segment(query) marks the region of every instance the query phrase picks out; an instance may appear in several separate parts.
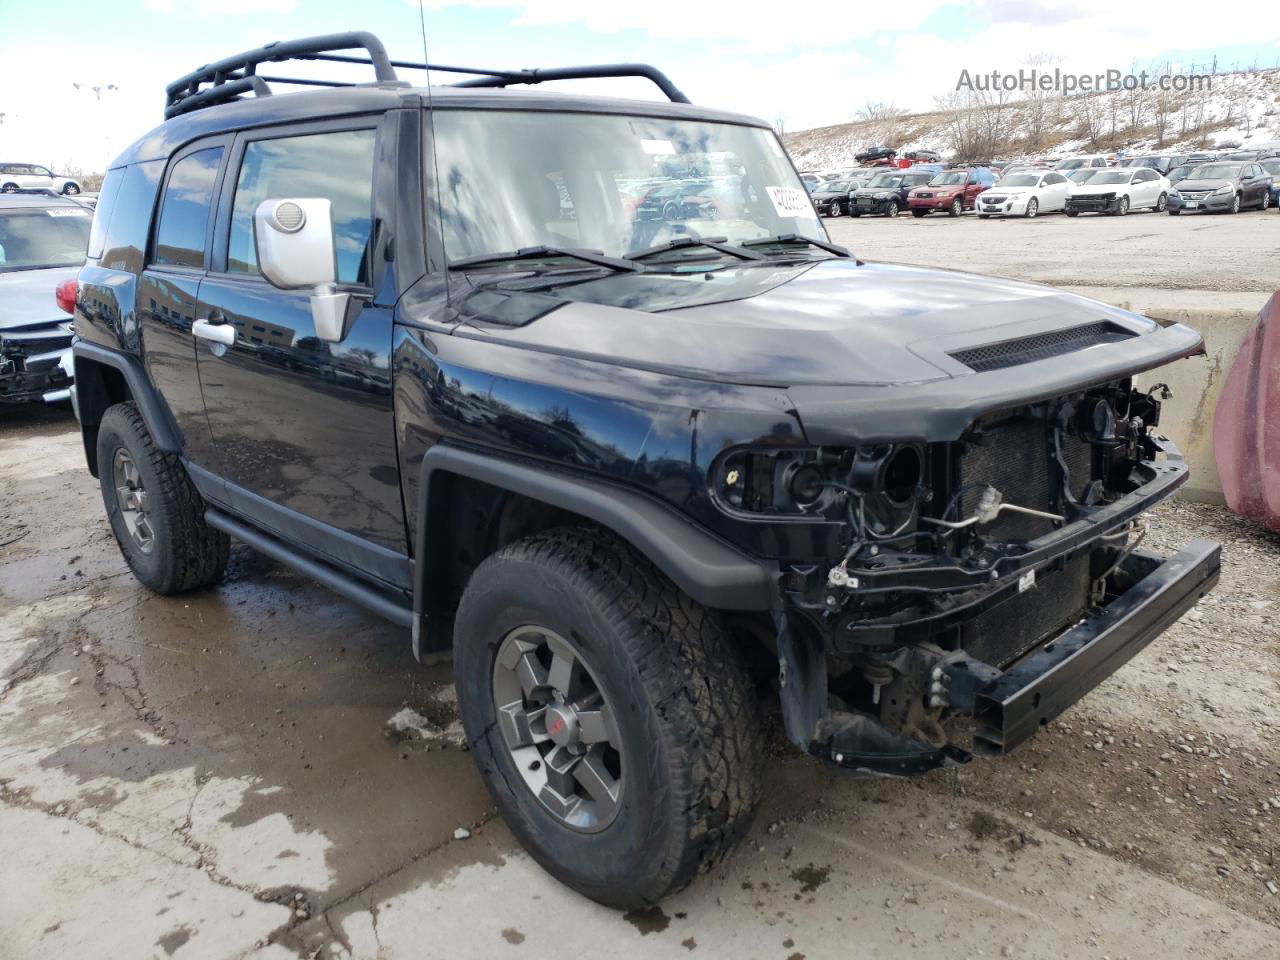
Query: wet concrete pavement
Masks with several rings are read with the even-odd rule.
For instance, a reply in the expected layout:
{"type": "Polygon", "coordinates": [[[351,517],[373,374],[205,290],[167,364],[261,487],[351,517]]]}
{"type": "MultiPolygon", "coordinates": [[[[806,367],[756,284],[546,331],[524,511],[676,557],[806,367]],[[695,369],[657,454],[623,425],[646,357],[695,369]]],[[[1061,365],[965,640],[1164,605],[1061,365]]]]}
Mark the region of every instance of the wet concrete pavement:
{"type": "MultiPolygon", "coordinates": [[[[526,857],[498,821],[457,735],[448,669],[414,666],[405,633],[238,546],[226,581],[213,589],[174,599],[151,596],[128,574],[110,534],[69,413],[0,418],[0,875],[0,955],[9,958],[419,957],[668,956],[754,957],[917,956],[1111,957],[1274,956],[1280,937],[1274,916],[1035,824],[1011,789],[1008,803],[973,796],[968,772],[906,783],[869,783],[832,776],[800,757],[782,756],[769,772],[765,805],[749,843],[717,874],[653,911],[625,916],[598,907],[561,888],[526,857]]],[[[1019,780],[1013,758],[990,766],[1019,780]]]]}

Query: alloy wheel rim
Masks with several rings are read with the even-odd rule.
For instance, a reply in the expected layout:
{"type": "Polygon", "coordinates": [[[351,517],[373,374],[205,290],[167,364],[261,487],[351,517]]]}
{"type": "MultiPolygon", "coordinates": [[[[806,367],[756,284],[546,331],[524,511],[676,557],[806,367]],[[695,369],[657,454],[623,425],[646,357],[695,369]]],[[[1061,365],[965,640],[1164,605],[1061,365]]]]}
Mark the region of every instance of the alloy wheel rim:
{"type": "Polygon", "coordinates": [[[118,509],[130,537],[141,552],[149,555],[154,547],[154,531],[151,518],[149,499],[136,464],[127,450],[120,448],[113,457],[113,480],[116,492],[118,509]]]}
{"type": "Polygon", "coordinates": [[[619,812],[625,782],[620,737],[612,710],[595,678],[574,645],[554,631],[529,624],[509,632],[497,648],[492,677],[493,702],[500,740],[528,789],[554,819],[573,830],[592,834],[609,827],[619,812]]]}

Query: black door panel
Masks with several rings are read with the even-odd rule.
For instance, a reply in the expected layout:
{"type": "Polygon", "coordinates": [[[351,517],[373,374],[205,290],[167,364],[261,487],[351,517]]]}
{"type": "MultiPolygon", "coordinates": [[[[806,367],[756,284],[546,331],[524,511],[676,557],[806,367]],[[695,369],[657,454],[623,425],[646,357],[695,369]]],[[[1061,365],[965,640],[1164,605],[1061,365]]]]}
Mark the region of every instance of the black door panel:
{"type": "Polygon", "coordinates": [[[208,420],[226,479],[269,501],[393,551],[407,551],[395,445],[390,368],[392,322],[390,309],[366,308],[357,316],[345,341],[335,345],[316,338],[307,291],[282,291],[252,277],[207,277],[201,289],[201,316],[215,311],[237,331],[234,346],[199,346],[199,368],[208,420]]]}

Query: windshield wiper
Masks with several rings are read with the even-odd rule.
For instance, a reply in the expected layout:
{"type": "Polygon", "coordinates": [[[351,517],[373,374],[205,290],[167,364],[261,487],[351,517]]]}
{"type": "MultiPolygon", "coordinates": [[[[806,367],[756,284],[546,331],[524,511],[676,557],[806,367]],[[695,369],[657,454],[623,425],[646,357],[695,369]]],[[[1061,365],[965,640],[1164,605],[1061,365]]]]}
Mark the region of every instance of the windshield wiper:
{"type": "Polygon", "coordinates": [[[845,247],[794,233],[790,233],[744,241],[741,246],[750,247],[780,244],[804,244],[824,250],[843,258],[851,258],[853,254],[845,247]]]}
{"type": "Polygon", "coordinates": [[[621,272],[640,272],[645,269],[641,264],[625,259],[621,259],[607,256],[598,250],[557,247],[538,245],[507,252],[478,255],[451,261],[449,265],[450,269],[455,269],[551,258],[562,258],[576,260],[580,262],[621,272]]]}
{"type": "Polygon", "coordinates": [[[750,250],[728,245],[726,237],[680,237],[665,243],[653,246],[635,253],[627,254],[625,259],[632,261],[641,261],[671,251],[702,247],[743,260],[764,260],[768,257],[750,250]]]}

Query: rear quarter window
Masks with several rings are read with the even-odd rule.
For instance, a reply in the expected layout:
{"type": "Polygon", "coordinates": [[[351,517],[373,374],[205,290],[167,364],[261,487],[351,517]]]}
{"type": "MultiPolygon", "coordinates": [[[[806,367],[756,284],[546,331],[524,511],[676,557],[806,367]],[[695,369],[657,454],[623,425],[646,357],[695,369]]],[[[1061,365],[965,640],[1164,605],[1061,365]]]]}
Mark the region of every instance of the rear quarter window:
{"type": "Polygon", "coordinates": [[[100,192],[99,199],[94,212],[87,252],[87,257],[91,260],[98,260],[102,255],[106,238],[107,230],[121,185],[128,171],[127,166],[109,170],[104,179],[100,192]]]}
{"type": "MultiPolygon", "coordinates": [[[[100,258],[101,267],[140,273],[144,265],[146,246],[160,182],[165,166],[164,159],[134,164],[123,169],[124,176],[119,182],[113,206],[105,226],[105,240],[100,258]]],[[[101,200],[97,210],[102,211],[103,205],[101,200]]],[[[95,231],[98,227],[98,221],[95,217],[95,231]]],[[[104,196],[107,185],[104,181],[104,196]]]]}

